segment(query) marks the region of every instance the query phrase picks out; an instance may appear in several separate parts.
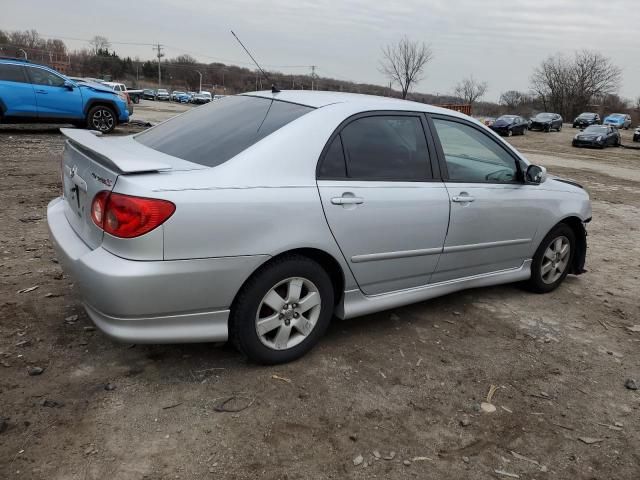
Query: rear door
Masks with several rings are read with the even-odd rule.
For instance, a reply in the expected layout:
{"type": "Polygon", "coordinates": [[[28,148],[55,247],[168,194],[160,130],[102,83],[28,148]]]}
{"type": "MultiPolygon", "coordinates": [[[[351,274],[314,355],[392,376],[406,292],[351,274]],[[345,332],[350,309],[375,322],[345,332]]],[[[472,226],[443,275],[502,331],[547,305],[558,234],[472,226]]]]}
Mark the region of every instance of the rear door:
{"type": "Polygon", "coordinates": [[[10,117],[37,117],[37,109],[34,89],[30,82],[22,65],[4,63],[0,63],[0,115],[3,111],[5,116],[10,117]]]}
{"type": "Polygon", "coordinates": [[[420,114],[382,112],[369,113],[351,118],[336,131],[325,148],[318,167],[318,186],[325,214],[331,230],[362,291],[370,295],[420,286],[428,283],[440,256],[449,218],[449,203],[447,193],[442,182],[434,179],[430,158],[435,156],[435,151],[428,146],[425,134],[426,123],[420,114]]]}
{"type": "Polygon", "coordinates": [[[82,95],[79,88],[75,86],[71,88],[65,86],[65,78],[58,75],[43,68],[32,66],[26,68],[35,91],[38,113],[38,117],[44,120],[46,119],[75,120],[84,118],[82,95]]]}
{"type": "Polygon", "coordinates": [[[524,184],[520,181],[521,175],[519,161],[497,140],[482,128],[468,121],[443,115],[432,115],[433,129],[436,133],[436,147],[439,153],[440,167],[450,197],[451,207],[450,222],[442,256],[431,282],[439,282],[502,270],[520,267],[530,254],[540,218],[545,207],[544,192],[534,186],[524,184]]]}

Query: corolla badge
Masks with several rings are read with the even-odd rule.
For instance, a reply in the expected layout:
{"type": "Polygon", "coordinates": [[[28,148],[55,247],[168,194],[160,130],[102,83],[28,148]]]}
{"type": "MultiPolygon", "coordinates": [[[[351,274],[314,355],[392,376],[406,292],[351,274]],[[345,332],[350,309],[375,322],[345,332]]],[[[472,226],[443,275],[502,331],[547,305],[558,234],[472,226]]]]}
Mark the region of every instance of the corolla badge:
{"type": "Polygon", "coordinates": [[[113,184],[111,179],[105,178],[98,175],[93,172],[91,172],[91,176],[97,181],[108,187],[111,187],[112,185],[113,184]]]}

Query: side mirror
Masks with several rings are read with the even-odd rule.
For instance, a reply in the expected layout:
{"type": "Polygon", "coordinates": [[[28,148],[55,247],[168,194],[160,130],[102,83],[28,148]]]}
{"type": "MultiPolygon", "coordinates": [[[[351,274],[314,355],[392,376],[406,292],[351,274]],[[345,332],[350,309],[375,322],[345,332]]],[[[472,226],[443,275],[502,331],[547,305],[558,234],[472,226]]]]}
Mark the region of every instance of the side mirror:
{"type": "Polygon", "coordinates": [[[528,167],[525,174],[525,182],[531,184],[540,184],[545,182],[547,178],[547,171],[545,167],[531,164],[528,167]]]}
{"type": "Polygon", "coordinates": [[[69,90],[73,90],[73,87],[74,89],[76,85],[72,82],[69,80],[65,80],[63,87],[69,90]]]}

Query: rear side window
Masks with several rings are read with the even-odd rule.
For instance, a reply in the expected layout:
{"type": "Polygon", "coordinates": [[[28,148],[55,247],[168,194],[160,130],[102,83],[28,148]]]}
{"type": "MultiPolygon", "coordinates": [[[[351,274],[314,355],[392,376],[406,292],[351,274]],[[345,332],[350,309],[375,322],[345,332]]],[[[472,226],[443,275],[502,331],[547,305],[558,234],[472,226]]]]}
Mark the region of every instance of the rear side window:
{"type": "Polygon", "coordinates": [[[27,79],[22,66],[9,64],[0,64],[0,81],[4,81],[24,83],[29,83],[27,79]]]}
{"type": "Polygon", "coordinates": [[[354,179],[365,180],[377,180],[418,181],[432,178],[430,168],[427,143],[420,118],[416,116],[374,116],[359,118],[348,124],[340,133],[342,140],[346,162],[347,176],[354,179]]]}
{"type": "Polygon", "coordinates": [[[140,143],[163,153],[206,166],[213,167],[220,165],[265,137],[308,112],[313,111],[312,107],[304,106],[276,100],[250,96],[231,96],[194,109],[142,133],[135,137],[140,143]]]}
{"type": "Polygon", "coordinates": [[[346,167],[344,153],[340,134],[336,136],[329,146],[321,163],[318,174],[320,178],[331,179],[341,179],[346,177],[346,167]]]}

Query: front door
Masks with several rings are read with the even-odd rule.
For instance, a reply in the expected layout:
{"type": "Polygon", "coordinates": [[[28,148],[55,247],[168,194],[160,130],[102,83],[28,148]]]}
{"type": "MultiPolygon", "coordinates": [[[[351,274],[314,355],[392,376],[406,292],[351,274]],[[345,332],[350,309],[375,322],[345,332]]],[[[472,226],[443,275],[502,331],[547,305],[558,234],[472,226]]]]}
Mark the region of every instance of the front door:
{"type": "Polygon", "coordinates": [[[84,118],[83,110],[82,95],[78,86],[69,87],[65,86],[65,79],[58,75],[45,69],[32,66],[28,66],[27,70],[34,88],[35,92],[38,110],[38,118],[45,120],[49,119],[74,120],[84,118]]]}
{"type": "Polygon", "coordinates": [[[318,186],[326,218],[333,234],[362,291],[366,294],[372,295],[415,287],[427,284],[438,262],[446,233],[449,215],[449,199],[442,181],[434,181],[425,133],[426,123],[420,114],[385,114],[368,114],[354,119],[333,136],[324,152],[318,171],[318,186]]]}
{"type": "Polygon", "coordinates": [[[539,219],[546,203],[539,201],[539,186],[523,185],[518,159],[481,127],[460,119],[433,115],[432,119],[437,136],[436,143],[441,161],[440,166],[451,201],[451,218],[442,256],[431,283],[520,267],[526,259],[530,257],[539,219]]]}

